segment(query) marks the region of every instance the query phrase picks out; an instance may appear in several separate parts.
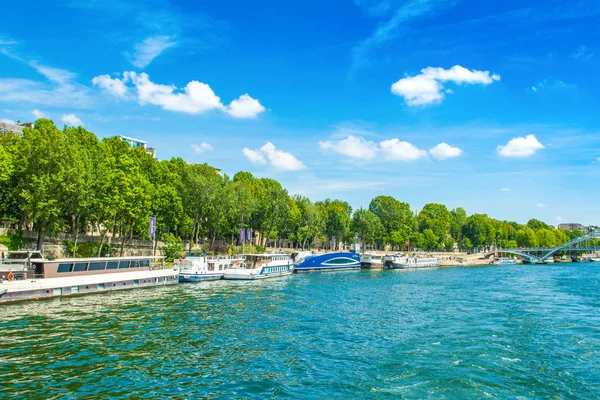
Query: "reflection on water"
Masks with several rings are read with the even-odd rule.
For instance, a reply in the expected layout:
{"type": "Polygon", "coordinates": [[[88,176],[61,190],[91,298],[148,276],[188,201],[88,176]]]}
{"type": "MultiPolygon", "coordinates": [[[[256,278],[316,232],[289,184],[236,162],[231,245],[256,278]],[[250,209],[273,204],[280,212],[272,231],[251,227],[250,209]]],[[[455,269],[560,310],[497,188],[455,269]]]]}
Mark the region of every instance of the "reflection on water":
{"type": "Polygon", "coordinates": [[[0,350],[0,397],[45,398],[213,397],[378,398],[395,397],[426,398],[515,398],[573,397],[592,398],[600,396],[600,279],[598,266],[551,266],[462,268],[419,271],[362,271],[343,273],[311,274],[251,282],[218,281],[4,305],[0,308],[0,328],[4,336],[0,350]]]}

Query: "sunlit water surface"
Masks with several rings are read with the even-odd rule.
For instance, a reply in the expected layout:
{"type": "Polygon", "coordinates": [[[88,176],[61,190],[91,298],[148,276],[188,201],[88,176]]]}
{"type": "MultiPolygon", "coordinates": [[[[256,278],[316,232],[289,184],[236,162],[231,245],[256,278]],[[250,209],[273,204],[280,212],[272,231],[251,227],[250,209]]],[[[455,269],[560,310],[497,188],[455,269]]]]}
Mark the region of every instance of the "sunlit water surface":
{"type": "Polygon", "coordinates": [[[256,282],[217,282],[176,286],[4,305],[0,305],[0,398],[202,398],[396,398],[600,398],[600,265],[569,265],[435,269],[410,272],[392,271],[363,271],[301,275],[256,282]]]}

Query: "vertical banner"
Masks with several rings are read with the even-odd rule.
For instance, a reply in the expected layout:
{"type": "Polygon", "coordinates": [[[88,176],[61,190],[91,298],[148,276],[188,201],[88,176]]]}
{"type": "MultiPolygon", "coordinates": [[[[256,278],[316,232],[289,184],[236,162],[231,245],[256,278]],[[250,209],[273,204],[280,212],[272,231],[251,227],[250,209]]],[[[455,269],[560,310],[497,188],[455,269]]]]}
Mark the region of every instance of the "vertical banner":
{"type": "Polygon", "coordinates": [[[332,251],[333,249],[334,251],[335,241],[335,236],[331,236],[330,241],[332,251]]]}
{"type": "Polygon", "coordinates": [[[240,228],[240,232],[239,241],[241,244],[245,243],[245,230],[244,228],[240,228]]]}
{"type": "Polygon", "coordinates": [[[246,232],[247,234],[247,243],[252,244],[253,240],[252,242],[252,229],[250,228],[248,228],[246,232]]]}
{"type": "Polygon", "coordinates": [[[154,216],[150,216],[149,219],[149,232],[150,232],[149,236],[153,238],[155,237],[156,219],[156,217],[154,216]]]}
{"type": "Polygon", "coordinates": [[[405,246],[408,250],[410,242],[408,239],[407,239],[405,243],[405,246]]]}

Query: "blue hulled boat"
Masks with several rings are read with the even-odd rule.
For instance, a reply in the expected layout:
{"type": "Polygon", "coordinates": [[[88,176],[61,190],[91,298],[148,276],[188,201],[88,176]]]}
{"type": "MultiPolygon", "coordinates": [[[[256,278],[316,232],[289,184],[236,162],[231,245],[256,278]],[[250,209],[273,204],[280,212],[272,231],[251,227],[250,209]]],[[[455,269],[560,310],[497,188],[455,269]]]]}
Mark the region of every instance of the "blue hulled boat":
{"type": "Polygon", "coordinates": [[[342,270],[357,269],[361,267],[360,255],[356,253],[344,252],[336,252],[334,253],[321,254],[313,255],[311,254],[297,260],[298,264],[294,268],[294,272],[332,271],[342,270]]]}

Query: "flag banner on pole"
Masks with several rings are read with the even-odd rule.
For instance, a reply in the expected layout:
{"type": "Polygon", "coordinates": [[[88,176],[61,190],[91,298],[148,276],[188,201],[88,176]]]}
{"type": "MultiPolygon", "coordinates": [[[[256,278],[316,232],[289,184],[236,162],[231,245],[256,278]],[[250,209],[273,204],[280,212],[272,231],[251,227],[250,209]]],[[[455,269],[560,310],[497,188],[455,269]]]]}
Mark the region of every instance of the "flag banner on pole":
{"type": "Polygon", "coordinates": [[[248,228],[246,232],[247,234],[247,243],[252,244],[252,229],[250,228],[248,228]]]}
{"type": "Polygon", "coordinates": [[[335,245],[335,237],[333,236],[332,235],[330,240],[331,246],[332,250],[333,249],[335,245]]]}
{"type": "Polygon", "coordinates": [[[405,245],[406,249],[407,248],[409,247],[410,241],[408,240],[406,240],[405,245]]]}
{"type": "Polygon", "coordinates": [[[156,217],[152,216],[150,216],[149,221],[149,236],[154,238],[155,236],[156,221],[156,217]]]}
{"type": "Polygon", "coordinates": [[[245,232],[244,228],[240,228],[240,232],[239,241],[241,243],[245,243],[245,232]]]}

